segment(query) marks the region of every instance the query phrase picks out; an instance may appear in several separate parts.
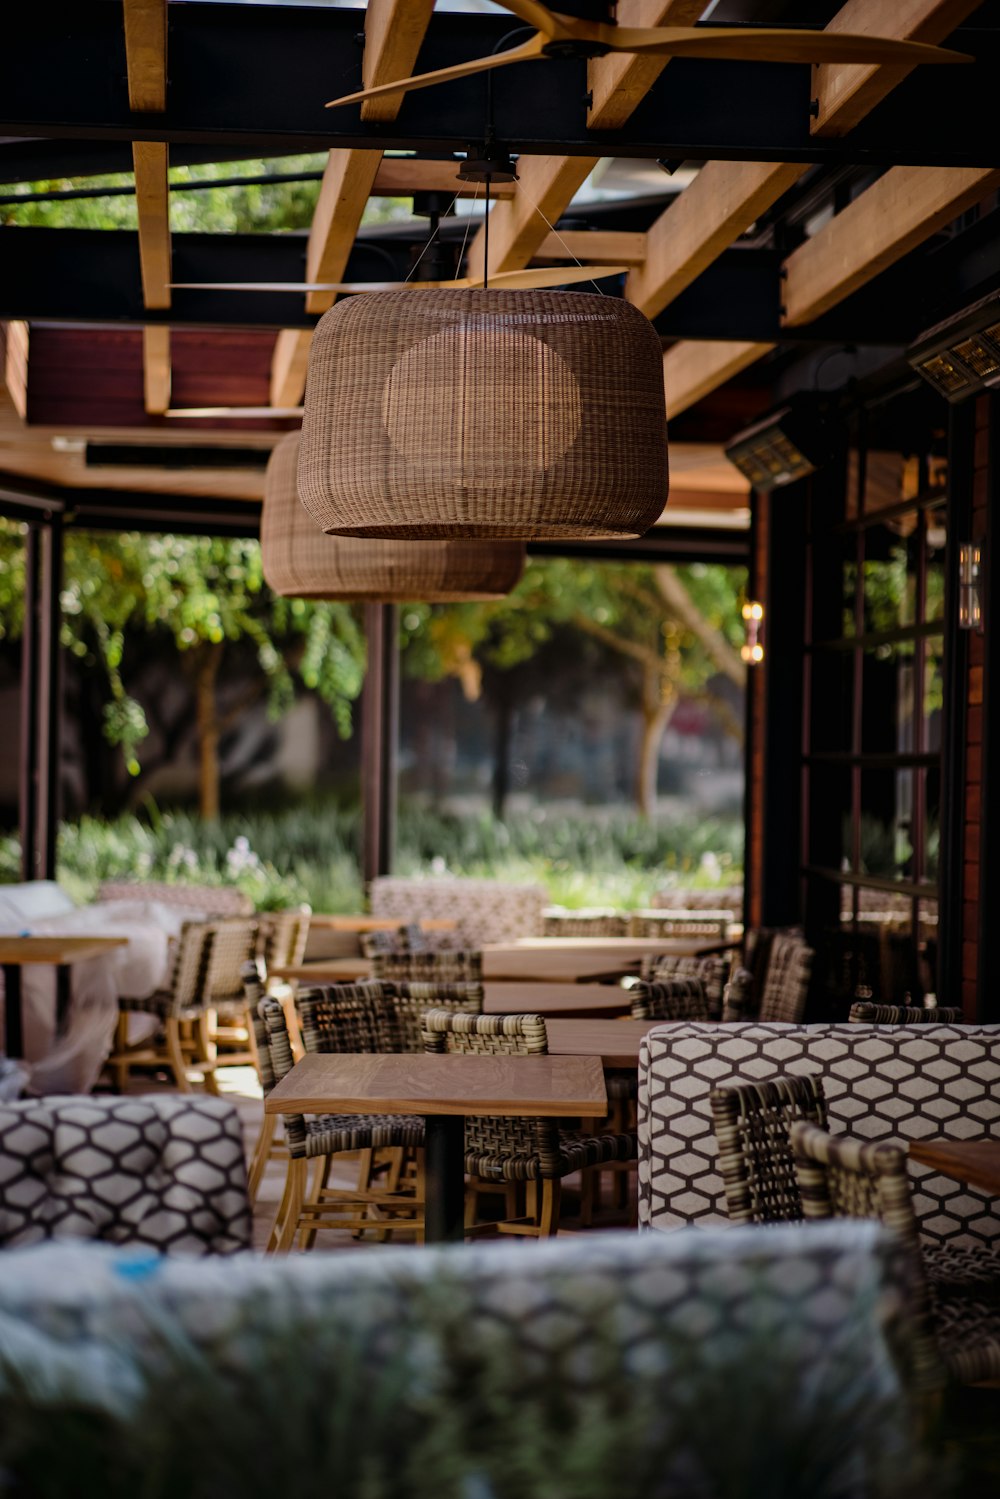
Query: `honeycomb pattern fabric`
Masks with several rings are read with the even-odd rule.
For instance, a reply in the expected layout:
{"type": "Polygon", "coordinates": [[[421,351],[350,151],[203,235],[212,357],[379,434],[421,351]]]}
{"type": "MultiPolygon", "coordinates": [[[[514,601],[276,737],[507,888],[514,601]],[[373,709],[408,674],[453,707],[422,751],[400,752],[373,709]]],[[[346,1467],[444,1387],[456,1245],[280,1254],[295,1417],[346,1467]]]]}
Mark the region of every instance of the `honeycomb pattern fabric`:
{"type": "MultiPolygon", "coordinates": [[[[830,1492],[858,1498],[875,1491],[863,1479],[859,1423],[866,1409],[876,1410],[880,1450],[892,1453],[903,1436],[901,1403],[909,1345],[898,1248],[877,1224],[826,1223],[668,1236],[606,1233],[533,1245],[530,1253],[505,1243],[420,1249],[387,1247],[378,1254],[240,1258],[220,1264],[164,1262],[151,1277],[131,1278],[123,1252],[56,1246],[8,1257],[0,1283],[0,1318],[34,1333],[21,1339],[47,1368],[56,1352],[104,1371],[98,1388],[117,1400],[141,1402],[144,1383],[133,1376],[156,1363],[157,1329],[167,1324],[194,1340],[214,1368],[247,1371],[253,1409],[266,1410],[274,1395],[274,1351],[287,1367],[289,1340],[299,1339],[304,1367],[295,1413],[305,1430],[329,1420],[330,1385],[315,1338],[302,1337],[303,1326],[329,1330],[324,1346],[363,1351],[366,1376],[395,1361],[391,1403],[396,1418],[446,1407],[461,1419],[452,1452],[470,1465],[464,1493],[493,1492],[483,1471],[486,1437],[480,1414],[489,1390],[512,1412],[512,1440],[529,1414],[549,1441],[564,1441],[568,1415],[578,1422],[608,1409],[627,1414],[628,1442],[654,1443],[665,1422],[709,1446],[719,1443],[719,1410],[737,1392],[756,1471],[770,1471],[790,1419],[811,1452],[818,1440],[845,1465],[830,1476],[830,1492]],[[399,1378],[399,1358],[409,1350],[417,1361],[419,1378],[399,1378]]],[[[670,1450],[671,1471],[657,1472],[657,1493],[691,1494],[691,1448],[670,1450]]]]}
{"type": "Polygon", "coordinates": [[[0,1106],[0,1244],[7,1247],[36,1244],[46,1239],[67,1237],[146,1245],[168,1254],[228,1254],[249,1246],[250,1220],[241,1129],[235,1109],[223,1100],[204,1097],[162,1096],[149,1098],[71,1098],[21,1102],[0,1106]]]}
{"type": "Polygon", "coordinates": [[[498,943],[541,934],[542,911],[547,902],[546,891],[538,886],[474,879],[413,879],[387,876],[374,879],[370,887],[370,905],[372,916],[397,919],[401,922],[418,922],[422,919],[451,919],[457,921],[456,940],[474,948],[486,943],[498,943]]]}
{"type": "MultiPolygon", "coordinates": [[[[726,1025],[683,1023],[652,1031],[643,1041],[639,1072],[639,1225],[667,1230],[691,1223],[706,1225],[725,1221],[725,1198],[713,1131],[710,1095],[714,1088],[732,1082],[764,1082],[783,1075],[818,1074],[822,1080],[831,1132],[852,1134],[864,1140],[896,1142],[939,1137],[972,1138],[1000,1133],[1000,1027],[743,1024],[726,1025]]],[[[983,1194],[914,1163],[909,1168],[914,1188],[914,1207],[922,1243],[967,1249],[1000,1247],[1000,1221],[993,1202],[983,1194]]]]}

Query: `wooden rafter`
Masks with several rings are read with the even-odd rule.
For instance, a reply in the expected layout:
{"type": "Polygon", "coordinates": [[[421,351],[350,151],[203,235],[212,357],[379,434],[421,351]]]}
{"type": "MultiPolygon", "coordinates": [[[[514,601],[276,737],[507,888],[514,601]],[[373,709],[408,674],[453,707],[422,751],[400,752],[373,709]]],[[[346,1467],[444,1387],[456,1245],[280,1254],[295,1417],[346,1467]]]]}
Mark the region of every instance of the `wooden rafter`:
{"type": "Polygon", "coordinates": [[[694,180],[653,224],[647,234],[647,261],[629,275],[625,296],[652,319],[686,288],[809,168],[801,165],[712,161],[705,164],[694,180]]]}
{"type": "MultiPolygon", "coordinates": [[[[855,64],[825,65],[813,68],[813,96],[816,102],[811,129],[816,135],[837,136],[845,134],[887,96],[912,69],[855,64]]],[[[979,5],[979,0],[894,0],[891,7],[873,6],[870,0],[848,0],[826,28],[832,31],[889,34],[898,39],[940,44],[979,5]]]]}
{"type": "MultiPolygon", "coordinates": [[[[619,53],[592,60],[588,65],[588,85],[591,97],[587,120],[588,127],[596,129],[614,129],[624,124],[667,65],[668,58],[619,53]]],[[[706,8],[707,0],[619,0],[616,19],[621,26],[650,27],[664,25],[694,25],[706,8]]]]}
{"type": "MultiPolygon", "coordinates": [[[[381,151],[343,149],[330,152],[308,240],[306,281],[336,281],[342,279],[364,210],[374,187],[383,156],[381,151]]],[[[415,60],[434,6],[431,0],[374,0],[366,9],[363,75],[367,86],[376,72],[387,78],[406,76],[415,60]]],[[[297,406],[304,392],[311,332],[298,330],[282,330],[278,336],[272,363],[271,404],[277,407],[297,406]]],[[[314,293],[306,294],[306,309],[311,312],[323,312],[336,300],[332,294],[314,293]]],[[[403,95],[387,97],[378,101],[384,110],[375,118],[393,119],[402,101],[403,95]]]]}
{"type": "Polygon", "coordinates": [[[897,167],[888,172],[788,257],[784,266],[784,322],[792,326],[812,321],[862,286],[1000,186],[1000,170],[897,167]]]}
{"type": "MultiPolygon", "coordinates": [[[[381,160],[372,189],[372,196],[408,196],[417,192],[434,192],[467,198],[483,197],[482,185],[461,182],[457,177],[458,163],[454,160],[423,160],[411,157],[385,157],[381,160]]],[[[515,191],[515,183],[496,183],[492,190],[495,198],[511,198],[515,191]]]]}
{"type": "Polygon", "coordinates": [[[768,353],[775,345],[766,343],[684,341],[674,345],[665,353],[663,363],[666,408],[668,420],[676,416],[768,353]]]}
{"type": "MultiPolygon", "coordinates": [[[[168,185],[169,147],[163,142],[135,141],[132,148],[135,180],[139,253],[144,305],[152,310],[170,307],[171,258],[168,185]]],[[[123,16],[130,109],[138,113],[164,112],[166,105],[167,75],[167,0],[124,0],[123,16]]],[[[149,326],[144,332],[144,382],[146,411],[159,415],[169,406],[170,376],[169,328],[149,326]]]]}
{"type": "Polygon", "coordinates": [[[538,247],[536,258],[546,261],[578,260],[582,263],[616,265],[641,265],[647,257],[647,235],[640,231],[592,230],[568,230],[548,234],[538,247]]]}
{"type": "MultiPolygon", "coordinates": [[[[362,70],[364,88],[372,88],[396,79],[410,77],[414,72],[417,58],[434,6],[434,0],[368,0],[365,22],[365,45],[362,70]]],[[[361,119],[389,121],[395,118],[404,96],[391,94],[364,101],[361,110],[361,119]]]]}

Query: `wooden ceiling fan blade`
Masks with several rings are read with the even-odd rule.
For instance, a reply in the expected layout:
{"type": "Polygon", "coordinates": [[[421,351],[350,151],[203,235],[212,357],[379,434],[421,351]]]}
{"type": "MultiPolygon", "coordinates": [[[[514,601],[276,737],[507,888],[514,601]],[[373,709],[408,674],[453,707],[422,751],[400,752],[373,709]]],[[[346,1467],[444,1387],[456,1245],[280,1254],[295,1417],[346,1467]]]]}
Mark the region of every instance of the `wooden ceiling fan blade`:
{"type": "Polygon", "coordinates": [[[536,0],[494,0],[498,5],[529,25],[533,26],[545,36],[552,37],[562,33],[563,28],[560,23],[564,18],[555,16],[550,9],[536,0]]]}
{"type": "Polygon", "coordinates": [[[821,30],[792,30],[780,28],[708,27],[644,28],[616,27],[608,34],[614,51],[722,60],[787,62],[798,63],[869,63],[895,65],[936,64],[974,61],[970,55],[923,43],[821,30]]]}
{"type": "MultiPolygon", "coordinates": [[[[626,273],[629,268],[625,266],[603,265],[584,265],[525,269],[499,273],[489,276],[489,288],[494,289],[541,289],[597,280],[602,278],[626,273]]],[[[481,288],[483,284],[482,277],[466,283],[473,288],[481,288]]]]}
{"type": "Polygon", "coordinates": [[[386,282],[346,282],[328,283],[306,282],[261,282],[217,282],[169,283],[173,289],[189,289],[234,292],[293,293],[324,292],[351,293],[362,291],[385,291],[397,289],[406,283],[398,281],[386,282]]]}
{"type": "Polygon", "coordinates": [[[325,107],[331,108],[360,103],[371,98],[391,94],[407,92],[458,79],[515,63],[539,59],[544,56],[543,47],[546,38],[539,33],[520,46],[499,54],[471,60],[465,63],[381,85],[328,102],[325,107]]]}

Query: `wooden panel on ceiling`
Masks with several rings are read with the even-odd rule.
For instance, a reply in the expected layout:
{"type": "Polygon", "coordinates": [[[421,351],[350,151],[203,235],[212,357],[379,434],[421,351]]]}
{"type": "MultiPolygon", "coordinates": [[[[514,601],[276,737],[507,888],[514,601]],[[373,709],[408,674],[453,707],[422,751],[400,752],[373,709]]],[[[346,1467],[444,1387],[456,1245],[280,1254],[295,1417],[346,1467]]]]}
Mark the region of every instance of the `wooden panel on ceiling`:
{"type": "MultiPolygon", "coordinates": [[[[906,67],[885,67],[857,64],[827,64],[813,67],[813,97],[816,102],[811,130],[816,135],[837,136],[846,134],[895,88],[913,69],[906,67]]],[[[884,36],[938,45],[979,6],[981,0],[894,0],[891,6],[873,6],[870,0],[848,0],[829,24],[827,30],[884,36]]]]}
{"type": "Polygon", "coordinates": [[[4,381],[12,403],[20,418],[24,420],[27,414],[27,389],[29,346],[29,334],[28,323],[21,321],[9,321],[4,328],[4,381]]]}
{"type": "Polygon", "coordinates": [[[132,146],[135,179],[139,252],[144,304],[148,309],[165,309],[171,305],[171,251],[169,217],[168,147],[161,142],[136,142],[132,146]]]}
{"type": "MultiPolygon", "coordinates": [[[[365,42],[362,71],[364,88],[373,88],[392,81],[413,76],[417,58],[434,6],[434,0],[368,0],[365,21],[365,42]]],[[[361,108],[361,119],[389,121],[395,118],[404,96],[400,94],[389,94],[365,101],[361,108]]]]}
{"type": "MultiPolygon", "coordinates": [[[[343,278],[360,222],[371,192],[382,156],[380,151],[340,149],[330,152],[314,214],[307,247],[306,281],[337,281],[343,278]]],[[[324,312],[335,300],[334,293],[311,293],[306,296],[307,311],[324,312]]]]}
{"type": "Polygon", "coordinates": [[[310,330],[282,329],[278,334],[273,351],[269,389],[269,403],[276,407],[286,409],[299,403],[304,392],[312,335],[310,330]]]}
{"type": "Polygon", "coordinates": [[[171,399],[171,328],[167,325],[146,325],[143,330],[144,409],[149,415],[161,415],[169,408],[171,399]]]}
{"type": "Polygon", "coordinates": [[[629,274],[626,298],[652,319],[726,250],[750,225],[808,170],[808,165],[711,161],[703,166],[694,180],[658,218],[648,232],[646,263],[629,274]]]}
{"type": "Polygon", "coordinates": [[[785,260],[784,321],[791,326],[810,322],[854,292],[1000,186],[1000,169],[897,167],[891,169],[785,260]]]}
{"type": "Polygon", "coordinates": [[[588,230],[567,230],[547,234],[537,248],[534,258],[544,261],[578,260],[582,263],[634,265],[641,265],[647,257],[647,235],[640,231],[588,230]]]}
{"type": "MultiPolygon", "coordinates": [[[[474,183],[464,183],[458,179],[458,160],[425,160],[409,157],[395,157],[385,156],[379,165],[372,190],[372,196],[408,196],[417,192],[436,192],[466,198],[483,197],[483,187],[474,183]]],[[[491,191],[497,199],[514,196],[516,183],[496,183],[491,191]]]]}
{"type": "MultiPolygon", "coordinates": [[[[619,53],[592,60],[588,65],[588,86],[591,96],[587,119],[588,128],[614,130],[625,123],[668,63],[669,58],[627,53],[619,53]]],[[[618,0],[617,24],[632,27],[650,27],[664,25],[694,25],[706,8],[707,0],[618,0]]]]}
{"type": "Polygon", "coordinates": [[[129,102],[131,110],[142,112],[163,112],[166,105],[167,0],[124,0],[123,15],[126,50],[129,102]]]}
{"type": "Polygon", "coordinates": [[[669,420],[762,357],[775,346],[767,343],[682,341],[666,351],[663,363],[666,407],[669,420]]]}

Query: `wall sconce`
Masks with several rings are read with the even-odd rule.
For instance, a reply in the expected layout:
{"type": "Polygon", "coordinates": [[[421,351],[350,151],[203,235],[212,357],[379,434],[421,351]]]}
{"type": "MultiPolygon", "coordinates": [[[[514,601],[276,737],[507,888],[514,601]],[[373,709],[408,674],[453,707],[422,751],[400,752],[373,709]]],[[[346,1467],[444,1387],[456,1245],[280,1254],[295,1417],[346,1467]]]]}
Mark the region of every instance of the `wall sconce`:
{"type": "Polygon", "coordinates": [[[959,580],[958,597],[959,609],[958,624],[960,629],[983,633],[982,566],[983,542],[959,544],[959,580]]]}
{"type": "Polygon", "coordinates": [[[951,403],[956,403],[977,392],[1000,385],[1000,299],[993,293],[960,313],[936,325],[921,336],[907,352],[908,361],[933,387],[951,403]]]}
{"type": "Polygon", "coordinates": [[[742,616],[745,622],[746,634],[746,642],[741,648],[741,658],[749,665],[758,665],[764,660],[764,649],[762,641],[764,609],[759,602],[749,601],[742,606],[742,616]]]}

